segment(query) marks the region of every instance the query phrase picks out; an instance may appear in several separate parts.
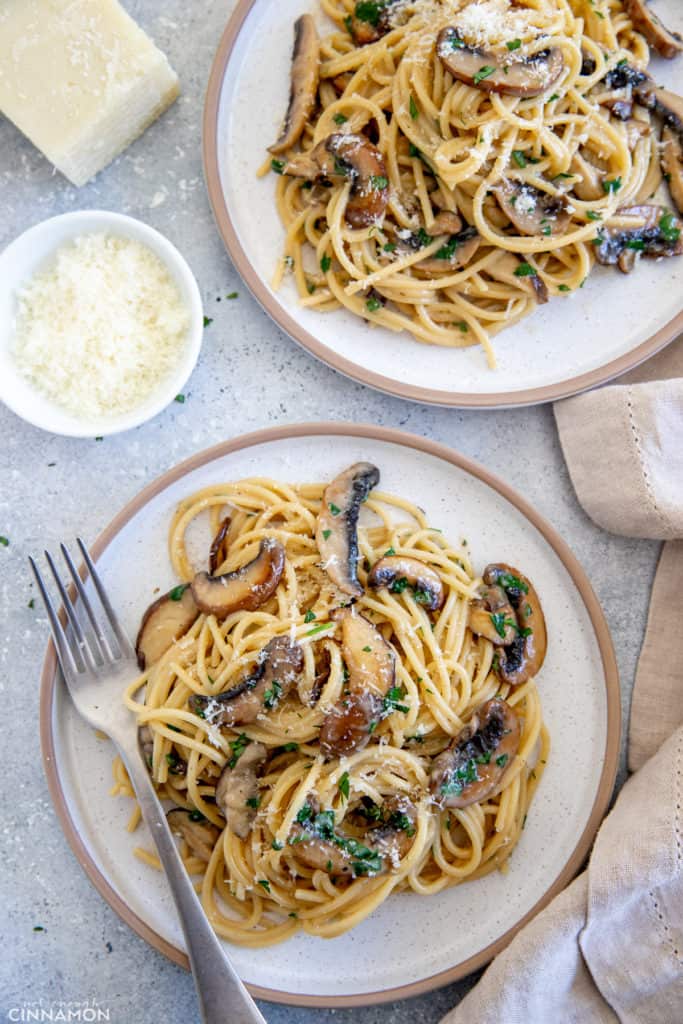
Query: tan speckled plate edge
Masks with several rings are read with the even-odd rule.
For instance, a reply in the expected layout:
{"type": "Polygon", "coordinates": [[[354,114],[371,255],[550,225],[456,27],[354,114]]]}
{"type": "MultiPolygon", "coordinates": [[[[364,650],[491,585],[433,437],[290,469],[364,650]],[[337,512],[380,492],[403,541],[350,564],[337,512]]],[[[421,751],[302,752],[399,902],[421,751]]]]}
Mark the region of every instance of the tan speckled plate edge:
{"type": "Polygon", "coordinates": [[[220,97],[227,66],[244,21],[256,0],[240,0],[225,29],[217,50],[208,80],[203,119],[202,145],[204,172],[210,202],[217,226],[230,257],[250,291],[275,323],[295,341],[323,362],[351,379],[380,391],[418,402],[458,408],[495,408],[533,405],[561,399],[603,384],[634,368],[670,343],[683,329],[683,308],[676,316],[644,342],[615,359],[586,373],[541,387],[497,393],[451,392],[416,386],[378,374],[340,355],[321,342],[296,321],[276,300],[259,275],[241,244],[227,206],[220,180],[217,130],[220,97]]]}
{"type": "MultiPolygon", "coordinates": [[[[326,435],[361,437],[392,443],[424,452],[449,463],[482,481],[515,506],[555,551],[573,581],[586,608],[598,642],[605,677],[607,712],[607,726],[603,768],[589,820],[563,870],[529,912],[493,943],[449,969],[407,985],[360,995],[322,996],[281,991],[250,985],[253,996],[280,1003],[317,1007],[351,1007],[398,1000],[421,994],[462,978],[488,963],[505,947],[519,930],[571,881],[587,854],[610,800],[618,766],[621,731],[621,712],[618,670],[607,623],[584,570],[560,535],[526,500],[488,470],[441,444],[397,429],[340,423],[306,423],[267,429],[243,435],[198,453],[152,481],[115,516],[89,549],[96,560],[130,519],[170,484],[215,459],[241,449],[277,440],[326,435]]],[[[58,680],[55,650],[50,640],[42,670],[40,694],[40,733],[44,767],[53,804],[66,837],[78,861],[99,893],[131,928],[157,950],[182,967],[189,967],[185,953],[165,940],[132,911],[108,883],[88,851],[69,811],[57,769],[53,728],[55,692],[58,680]]]]}

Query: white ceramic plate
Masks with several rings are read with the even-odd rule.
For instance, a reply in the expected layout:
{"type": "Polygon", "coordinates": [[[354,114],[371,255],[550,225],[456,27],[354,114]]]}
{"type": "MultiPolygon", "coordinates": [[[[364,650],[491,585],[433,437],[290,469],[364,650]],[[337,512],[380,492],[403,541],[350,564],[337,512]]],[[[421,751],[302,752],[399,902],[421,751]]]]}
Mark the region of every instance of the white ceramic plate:
{"type": "MultiPolygon", "coordinates": [[[[585,856],[611,794],[618,758],[620,714],[617,673],[607,626],[585,575],[559,536],[516,494],[475,464],[424,438],[373,427],[310,424],[260,432],[199,454],[153,483],[114,520],[93,548],[113,603],[132,636],[156,586],[167,588],[173,583],[166,550],[167,528],[176,503],[198,487],[258,474],[290,481],[327,480],[353,461],[369,459],[381,468],[382,488],[420,501],[432,523],[468,541],[476,567],[500,559],[522,567],[539,589],[548,623],[549,650],[539,683],[553,747],[550,760],[507,874],[496,874],[427,899],[404,893],[390,899],[350,934],[328,941],[301,935],[262,952],[232,947],[229,951],[240,974],[255,992],[269,999],[317,1005],[340,1005],[394,999],[434,987],[470,972],[500,950],[519,926],[568,882],[585,856]],[[391,935],[391,957],[386,956],[387,935],[391,935]],[[466,920],[467,928],[452,925],[466,920]]],[[[110,798],[112,748],[78,718],[57,675],[51,646],[45,665],[41,705],[44,752],[51,791],[68,838],[96,886],[129,923],[158,948],[182,963],[183,940],[164,878],[133,857],[134,845],[153,845],[143,830],[132,836],[125,831],[131,801],[110,798]]]]}
{"type": "MultiPolygon", "coordinates": [[[[669,342],[683,329],[683,260],[644,261],[629,279],[612,268],[597,267],[583,289],[568,297],[558,297],[493,340],[499,364],[497,371],[488,370],[481,347],[455,350],[418,343],[411,336],[371,327],[344,310],[324,314],[301,308],[290,277],[277,293],[269,285],[283,248],[284,232],[275,208],[273,175],[257,180],[256,171],[266,157],[266,148],[278,135],[288,95],[293,22],[304,11],[314,12],[321,29],[326,23],[316,0],[240,0],[219,46],[208,85],[204,122],[204,162],[208,189],[218,226],[233,261],[259,302],[290,336],[332,367],[363,383],[417,401],[456,406],[512,406],[552,400],[595,386],[633,367],[669,342]]],[[[669,62],[655,56],[651,66],[657,81],[683,94],[683,57],[669,62]]],[[[683,32],[683,10],[679,0],[658,0],[654,5],[669,27],[683,32]]]]}

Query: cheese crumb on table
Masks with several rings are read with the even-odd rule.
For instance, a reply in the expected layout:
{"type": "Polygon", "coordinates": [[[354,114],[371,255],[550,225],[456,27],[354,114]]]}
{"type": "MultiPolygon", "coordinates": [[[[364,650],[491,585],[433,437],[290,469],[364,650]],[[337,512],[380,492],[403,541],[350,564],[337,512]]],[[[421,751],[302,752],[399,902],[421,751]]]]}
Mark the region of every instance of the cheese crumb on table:
{"type": "Polygon", "coordinates": [[[47,269],[34,276],[17,295],[18,306],[12,355],[21,373],[43,394],[82,419],[105,417],[127,412],[144,401],[175,368],[186,343],[190,322],[189,312],[168,269],[150,249],[135,240],[102,233],[86,234],[59,248],[47,269]]]}
{"type": "Polygon", "coordinates": [[[115,0],[0,0],[0,111],[22,131],[66,177],[79,186],[88,181],[136,139],[179,95],[179,80],[164,55],[115,0]]]}

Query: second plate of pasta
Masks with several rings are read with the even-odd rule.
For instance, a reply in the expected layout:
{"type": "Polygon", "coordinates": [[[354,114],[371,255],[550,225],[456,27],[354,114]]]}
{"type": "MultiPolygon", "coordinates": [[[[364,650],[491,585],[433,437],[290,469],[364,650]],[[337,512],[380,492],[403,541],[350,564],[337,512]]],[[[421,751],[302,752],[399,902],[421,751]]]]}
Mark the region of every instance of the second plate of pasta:
{"type": "MultiPolygon", "coordinates": [[[[214,61],[205,107],[204,154],[208,188],[217,222],[232,258],[261,304],[294,339],[333,367],[366,384],[418,401],[477,407],[524,404],[565,396],[615,377],[662,347],[680,331],[683,270],[677,163],[671,190],[666,186],[682,121],[683,56],[668,61],[635,30],[629,3],[559,0],[512,5],[506,0],[421,0],[390,2],[244,0],[234,13],[214,61]],[[296,63],[292,103],[287,112],[294,38],[296,63]]],[[[672,0],[654,5],[671,29],[683,29],[679,8],[672,0]]]]}
{"type": "MultiPolygon", "coordinates": [[[[609,800],[619,749],[619,687],[607,628],[587,579],[561,539],[521,498],[481,469],[433,442],[381,428],[310,424],[262,432],[202,453],[157,481],[117,517],[94,548],[109,593],[137,646],[143,673],[125,694],[145,754],[209,916],[243,978],[264,998],[311,1005],[346,1005],[404,997],[460,977],[487,961],[578,869],[609,800]],[[359,512],[356,535],[346,529],[359,512]]],[[[136,930],[173,959],[184,963],[182,939],[162,872],[155,870],[152,841],[135,817],[127,780],[111,749],[76,716],[58,684],[50,654],[41,702],[44,746],[51,790],[67,836],[97,888],[136,930]]]]}

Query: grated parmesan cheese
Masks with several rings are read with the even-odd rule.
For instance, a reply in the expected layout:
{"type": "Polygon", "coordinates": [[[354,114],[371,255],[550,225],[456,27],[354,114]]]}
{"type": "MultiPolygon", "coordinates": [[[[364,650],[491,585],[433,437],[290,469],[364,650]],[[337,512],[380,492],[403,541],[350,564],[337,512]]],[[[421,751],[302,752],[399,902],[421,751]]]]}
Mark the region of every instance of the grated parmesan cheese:
{"type": "Polygon", "coordinates": [[[529,18],[534,12],[511,7],[509,0],[481,0],[481,2],[471,3],[458,13],[457,20],[458,30],[468,45],[485,48],[517,38],[528,38],[530,34],[537,35],[537,30],[529,18]]]}
{"type": "Polygon", "coordinates": [[[136,240],[100,233],[78,236],[73,242],[59,248],[51,264],[18,292],[13,355],[20,372],[49,398],[83,419],[113,416],[138,406],[177,365],[187,337],[190,315],[167,268],[151,250],[136,240]]]}

